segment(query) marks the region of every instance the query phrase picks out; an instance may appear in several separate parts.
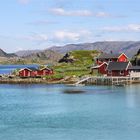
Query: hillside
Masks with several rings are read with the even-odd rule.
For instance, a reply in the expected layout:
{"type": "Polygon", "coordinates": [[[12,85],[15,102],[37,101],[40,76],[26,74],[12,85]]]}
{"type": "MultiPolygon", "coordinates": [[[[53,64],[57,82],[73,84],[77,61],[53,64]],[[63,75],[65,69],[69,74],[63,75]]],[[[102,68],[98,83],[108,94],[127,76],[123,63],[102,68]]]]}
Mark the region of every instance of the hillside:
{"type": "Polygon", "coordinates": [[[102,42],[89,43],[75,44],[70,44],[63,46],[54,46],[48,49],[51,50],[64,54],[67,52],[74,50],[99,50],[105,52],[110,53],[110,51],[113,51],[113,53],[119,53],[123,52],[127,54],[130,58],[131,57],[139,50],[140,46],[140,41],[112,41],[106,41],[102,42]]]}
{"type": "Polygon", "coordinates": [[[75,50],[77,51],[72,51],[64,55],[60,60],[62,59],[66,60],[67,59],[71,59],[74,61],[64,62],[66,61],[57,64],[55,67],[55,71],[59,73],[63,73],[63,75],[68,76],[76,75],[77,76],[81,76],[85,74],[89,74],[90,73],[90,69],[89,69],[92,64],[93,66],[94,60],[93,58],[97,57],[100,53],[99,51],[93,50],[75,50]]]}
{"type": "Polygon", "coordinates": [[[134,56],[133,56],[131,61],[133,65],[137,65],[140,66],[140,48],[134,56]]]}
{"type": "Polygon", "coordinates": [[[62,56],[62,55],[58,53],[51,50],[46,50],[38,52],[37,50],[35,51],[24,51],[21,56],[18,56],[14,54],[8,54],[2,50],[0,50],[0,64],[34,64],[38,63],[39,64],[47,64],[49,63],[54,64],[58,62],[58,61],[62,56]]]}
{"type": "Polygon", "coordinates": [[[19,57],[24,57],[29,55],[35,53],[41,52],[41,50],[20,50],[22,51],[18,51],[14,53],[19,57]]]}
{"type": "Polygon", "coordinates": [[[16,57],[16,54],[13,53],[9,53],[9,54],[4,51],[1,49],[0,50],[0,57],[16,57]]]}
{"type": "Polygon", "coordinates": [[[65,54],[62,59],[59,60],[59,63],[63,63],[63,62],[76,64],[77,65],[87,66],[92,64],[94,60],[94,57],[97,57],[100,53],[99,51],[93,50],[74,50],[76,51],[72,51],[65,54]],[[71,61],[66,61],[68,60],[73,60],[71,61]]]}
{"type": "Polygon", "coordinates": [[[22,58],[25,62],[26,63],[36,63],[45,64],[49,63],[54,64],[58,62],[58,61],[62,56],[62,55],[58,53],[51,50],[44,50],[44,51],[36,53],[33,53],[27,56],[23,56],[22,58]]]}

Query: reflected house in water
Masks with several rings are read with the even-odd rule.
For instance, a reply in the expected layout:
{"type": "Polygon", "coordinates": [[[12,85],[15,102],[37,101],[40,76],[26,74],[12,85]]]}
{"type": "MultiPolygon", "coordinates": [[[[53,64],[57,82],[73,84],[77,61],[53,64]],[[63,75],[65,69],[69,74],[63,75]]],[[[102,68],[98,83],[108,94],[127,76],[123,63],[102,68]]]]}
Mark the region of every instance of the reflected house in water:
{"type": "Polygon", "coordinates": [[[20,69],[19,72],[19,76],[22,77],[39,77],[48,75],[52,75],[53,74],[53,70],[47,67],[41,69],[34,67],[25,67],[27,68],[20,69]]]}

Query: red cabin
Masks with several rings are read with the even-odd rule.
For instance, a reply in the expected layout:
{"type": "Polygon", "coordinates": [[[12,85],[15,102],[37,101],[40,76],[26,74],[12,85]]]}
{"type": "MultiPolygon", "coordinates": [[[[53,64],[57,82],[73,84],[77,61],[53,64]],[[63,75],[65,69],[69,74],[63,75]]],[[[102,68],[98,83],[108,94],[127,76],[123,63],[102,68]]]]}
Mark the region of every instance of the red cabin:
{"type": "Polygon", "coordinates": [[[39,70],[33,67],[26,67],[28,68],[24,68],[20,70],[19,71],[19,76],[22,77],[35,77],[37,73],[37,70],[39,70]]]}
{"type": "Polygon", "coordinates": [[[102,54],[96,59],[96,63],[100,65],[101,64],[104,62],[108,62],[106,63],[113,62],[128,62],[128,57],[123,53],[119,54],[102,54]]]}
{"type": "Polygon", "coordinates": [[[129,62],[111,62],[108,64],[107,71],[107,76],[128,76],[129,74],[129,68],[131,67],[131,63],[129,62]]]}
{"type": "Polygon", "coordinates": [[[107,74],[106,69],[108,65],[106,62],[103,62],[102,64],[95,66],[91,67],[91,71],[93,74],[95,70],[96,71],[101,74],[106,74],[106,72],[107,74]]]}
{"type": "Polygon", "coordinates": [[[107,72],[107,67],[110,68],[110,65],[115,65],[119,67],[119,66],[129,63],[128,57],[123,53],[119,54],[111,54],[113,53],[109,54],[104,53],[100,55],[96,60],[97,66],[95,66],[91,68],[93,73],[93,70],[97,70],[99,74],[105,74],[109,76],[111,75],[114,76],[123,76],[128,75],[128,70],[127,72],[124,70],[123,70],[120,72],[121,71],[117,69],[119,68],[117,68],[110,72],[109,69],[107,72]],[[127,63],[124,63],[125,62],[127,63]]]}
{"type": "Polygon", "coordinates": [[[35,77],[39,76],[52,75],[53,74],[53,70],[48,68],[36,69],[38,68],[31,67],[27,67],[29,68],[24,68],[20,70],[19,71],[19,76],[22,77],[35,77]]]}
{"type": "Polygon", "coordinates": [[[37,75],[39,76],[52,75],[53,74],[53,70],[48,68],[43,68],[37,71],[37,75]]]}

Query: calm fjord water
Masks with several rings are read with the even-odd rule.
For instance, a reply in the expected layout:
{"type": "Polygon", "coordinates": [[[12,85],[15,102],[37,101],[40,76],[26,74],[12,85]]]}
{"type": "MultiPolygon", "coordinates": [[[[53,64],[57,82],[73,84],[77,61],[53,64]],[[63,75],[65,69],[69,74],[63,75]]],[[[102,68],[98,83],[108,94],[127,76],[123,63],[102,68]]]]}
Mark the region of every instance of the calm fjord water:
{"type": "Polygon", "coordinates": [[[139,140],[140,138],[140,86],[136,85],[125,87],[118,87],[96,86],[74,87],[70,87],[63,85],[41,85],[0,85],[0,140],[139,140]],[[82,94],[64,94],[63,91],[72,88],[77,88],[86,92],[82,94]]]}

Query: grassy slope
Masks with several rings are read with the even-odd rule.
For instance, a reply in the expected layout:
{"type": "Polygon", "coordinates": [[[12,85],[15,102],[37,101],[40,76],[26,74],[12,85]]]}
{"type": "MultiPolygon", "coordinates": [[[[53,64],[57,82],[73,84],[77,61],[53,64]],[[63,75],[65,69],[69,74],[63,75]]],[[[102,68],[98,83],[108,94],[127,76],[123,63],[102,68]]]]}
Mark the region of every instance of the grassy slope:
{"type": "Polygon", "coordinates": [[[64,76],[73,76],[73,75],[77,76],[81,76],[88,75],[90,72],[90,68],[87,67],[90,67],[94,62],[93,58],[98,56],[99,54],[99,52],[95,50],[76,50],[78,51],[73,51],[68,54],[70,54],[70,58],[73,58],[75,60],[74,63],[61,63],[55,66],[54,68],[57,74],[62,74],[64,76]]]}

